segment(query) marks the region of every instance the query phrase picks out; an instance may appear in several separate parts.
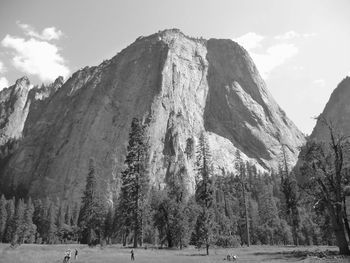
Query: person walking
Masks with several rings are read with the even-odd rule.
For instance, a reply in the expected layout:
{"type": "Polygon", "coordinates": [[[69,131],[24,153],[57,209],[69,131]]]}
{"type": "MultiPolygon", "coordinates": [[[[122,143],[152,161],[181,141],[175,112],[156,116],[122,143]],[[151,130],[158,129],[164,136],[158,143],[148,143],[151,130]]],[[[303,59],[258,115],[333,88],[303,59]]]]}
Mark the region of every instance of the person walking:
{"type": "Polygon", "coordinates": [[[65,252],[65,256],[63,262],[66,263],[70,262],[71,254],[71,250],[69,249],[65,252]]]}
{"type": "Polygon", "coordinates": [[[131,261],[134,261],[135,259],[134,255],[134,251],[132,248],[131,253],[131,261]]]}
{"type": "Polygon", "coordinates": [[[79,250],[75,249],[75,255],[74,253],[75,257],[75,260],[77,260],[78,256],[78,251],[79,250]]]}

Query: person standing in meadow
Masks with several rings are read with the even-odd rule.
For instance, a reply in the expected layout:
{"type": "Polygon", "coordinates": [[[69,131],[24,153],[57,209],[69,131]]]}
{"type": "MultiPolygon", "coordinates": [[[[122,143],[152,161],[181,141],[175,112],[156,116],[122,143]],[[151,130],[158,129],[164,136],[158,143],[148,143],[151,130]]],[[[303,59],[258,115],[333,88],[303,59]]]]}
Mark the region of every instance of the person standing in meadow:
{"type": "Polygon", "coordinates": [[[134,261],[135,260],[134,255],[134,250],[132,248],[131,253],[131,261],[134,261]]]}

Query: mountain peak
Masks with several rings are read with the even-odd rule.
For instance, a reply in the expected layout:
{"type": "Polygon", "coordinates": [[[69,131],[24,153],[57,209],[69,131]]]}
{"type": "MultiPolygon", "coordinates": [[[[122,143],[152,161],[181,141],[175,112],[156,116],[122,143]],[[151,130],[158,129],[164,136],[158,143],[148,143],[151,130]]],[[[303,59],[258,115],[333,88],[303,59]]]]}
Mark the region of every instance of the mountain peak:
{"type": "Polygon", "coordinates": [[[304,141],[303,135],[285,115],[267,90],[247,52],[231,40],[193,38],[185,35],[179,29],[167,29],[146,37],[141,37],[111,59],[103,62],[97,67],[84,68],[73,74],[54,95],[33,103],[25,123],[23,141],[14,155],[9,158],[5,171],[1,176],[1,190],[16,191],[16,187],[25,186],[29,195],[40,197],[54,195],[64,199],[80,200],[88,167],[88,159],[94,158],[99,169],[99,175],[109,197],[113,194],[123,166],[131,121],[135,117],[147,120],[149,143],[149,174],[152,185],[165,185],[169,176],[181,176],[189,191],[193,192],[195,183],[195,149],[199,136],[204,132],[208,137],[213,159],[213,166],[216,174],[235,171],[234,162],[235,151],[239,150],[243,159],[255,165],[258,170],[265,171],[277,168],[279,155],[281,151],[281,140],[286,146],[286,152],[292,165],[297,158],[298,148],[304,141]]]}
{"type": "Polygon", "coordinates": [[[29,87],[30,85],[30,81],[28,77],[26,76],[24,76],[16,80],[15,85],[18,86],[29,87]]]}
{"type": "MultiPolygon", "coordinates": [[[[337,86],[332,93],[323,111],[320,116],[327,121],[332,123],[332,124],[337,131],[345,135],[350,135],[350,109],[349,105],[350,95],[350,77],[346,76],[337,86]]],[[[329,140],[329,132],[326,127],[321,120],[318,120],[311,135],[311,139],[322,140],[329,140]]]]}

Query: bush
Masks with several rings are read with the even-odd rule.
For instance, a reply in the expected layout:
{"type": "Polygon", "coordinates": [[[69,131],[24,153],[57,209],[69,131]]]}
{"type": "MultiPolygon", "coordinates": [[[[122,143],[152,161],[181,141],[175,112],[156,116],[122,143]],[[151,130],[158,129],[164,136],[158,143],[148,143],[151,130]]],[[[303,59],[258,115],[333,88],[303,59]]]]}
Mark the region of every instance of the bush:
{"type": "Polygon", "coordinates": [[[230,235],[225,236],[223,235],[219,236],[218,236],[216,240],[215,245],[226,248],[231,247],[239,247],[241,243],[240,237],[235,235],[234,236],[230,235]]]}

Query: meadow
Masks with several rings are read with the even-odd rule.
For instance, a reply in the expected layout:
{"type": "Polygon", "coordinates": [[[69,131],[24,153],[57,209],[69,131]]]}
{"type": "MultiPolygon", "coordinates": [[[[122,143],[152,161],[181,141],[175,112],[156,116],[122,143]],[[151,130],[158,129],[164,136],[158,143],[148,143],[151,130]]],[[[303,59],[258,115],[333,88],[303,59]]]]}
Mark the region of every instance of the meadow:
{"type": "MultiPolygon", "coordinates": [[[[333,263],[331,262],[341,263],[350,262],[350,257],[341,257],[336,255],[337,248],[324,246],[320,247],[296,247],[274,246],[253,246],[249,247],[226,249],[210,249],[210,256],[205,256],[205,251],[192,248],[187,248],[183,250],[154,249],[152,248],[144,249],[140,248],[135,250],[135,262],[145,263],[164,262],[169,263],[186,262],[190,263],[194,262],[198,263],[227,262],[226,257],[227,254],[233,254],[238,256],[237,262],[269,262],[273,263],[282,262],[302,262],[315,263],[322,262],[333,263]],[[327,257],[316,257],[327,253],[327,257]]],[[[9,244],[0,244],[0,263],[58,263],[63,261],[64,252],[69,248],[72,249],[78,248],[79,254],[77,260],[71,260],[72,263],[105,263],[130,262],[130,248],[123,248],[116,245],[104,247],[89,247],[85,245],[41,245],[29,244],[22,245],[14,249],[10,248],[9,244]]]]}

